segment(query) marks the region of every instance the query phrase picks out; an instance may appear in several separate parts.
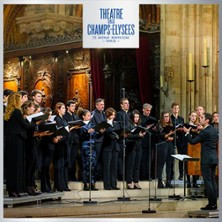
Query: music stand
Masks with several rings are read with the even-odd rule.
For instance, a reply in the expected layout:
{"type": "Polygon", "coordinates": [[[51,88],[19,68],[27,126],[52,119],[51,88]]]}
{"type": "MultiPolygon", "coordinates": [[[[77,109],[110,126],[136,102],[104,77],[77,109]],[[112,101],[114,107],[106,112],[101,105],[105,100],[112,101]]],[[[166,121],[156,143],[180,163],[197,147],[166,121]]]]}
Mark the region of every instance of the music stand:
{"type": "MultiPolygon", "coordinates": [[[[173,164],[174,171],[173,169],[174,173],[173,177],[174,185],[173,190],[174,194],[173,195],[169,195],[168,198],[172,199],[176,199],[177,200],[181,198],[180,195],[176,195],[175,192],[175,183],[176,169],[176,160],[173,164]]],[[[176,153],[177,151],[177,147],[176,142],[177,134],[175,129],[174,138],[174,147],[176,153]]],[[[175,123],[174,124],[176,128],[176,117],[175,119],[175,123]]]]}
{"type": "MultiPolygon", "coordinates": [[[[197,161],[200,159],[198,158],[194,158],[187,155],[178,154],[176,155],[170,155],[172,156],[176,159],[178,159],[178,160],[183,162],[183,167],[185,170],[185,163],[189,161],[197,161]]],[[[184,176],[183,174],[184,178],[184,196],[179,200],[184,201],[186,199],[197,200],[193,197],[187,197],[186,194],[186,173],[184,169],[184,176]]]]}
{"type": "Polygon", "coordinates": [[[157,193],[156,195],[157,191],[156,181],[157,177],[157,148],[158,144],[155,144],[155,161],[154,170],[155,174],[154,187],[154,197],[149,199],[151,200],[149,201],[162,201],[162,198],[157,198],[157,193]]]}
{"type": "Polygon", "coordinates": [[[147,132],[149,136],[149,163],[148,167],[150,168],[148,168],[149,174],[149,181],[148,179],[149,186],[148,201],[148,209],[146,210],[142,210],[142,213],[156,213],[156,210],[151,210],[150,205],[150,190],[151,192],[150,188],[150,184],[151,170],[151,131],[150,133],[147,129],[146,133],[147,132]]]}

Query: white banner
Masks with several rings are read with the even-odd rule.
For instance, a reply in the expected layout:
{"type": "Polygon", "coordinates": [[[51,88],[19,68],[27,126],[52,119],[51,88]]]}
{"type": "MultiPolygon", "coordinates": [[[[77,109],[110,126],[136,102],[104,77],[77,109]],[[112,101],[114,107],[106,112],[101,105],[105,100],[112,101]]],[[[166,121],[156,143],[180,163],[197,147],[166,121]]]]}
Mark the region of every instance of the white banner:
{"type": "Polygon", "coordinates": [[[102,1],[97,2],[93,1],[94,2],[87,2],[87,4],[84,4],[83,11],[83,48],[139,48],[139,7],[138,3],[131,2],[117,1],[102,2],[102,1]]]}

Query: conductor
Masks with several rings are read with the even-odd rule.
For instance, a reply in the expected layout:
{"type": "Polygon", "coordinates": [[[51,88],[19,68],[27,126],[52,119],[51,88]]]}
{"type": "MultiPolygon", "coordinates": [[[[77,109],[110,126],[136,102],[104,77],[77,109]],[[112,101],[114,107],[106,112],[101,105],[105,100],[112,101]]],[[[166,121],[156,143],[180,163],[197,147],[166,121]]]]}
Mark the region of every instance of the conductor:
{"type": "Polygon", "coordinates": [[[216,144],[219,138],[218,133],[218,131],[211,125],[212,119],[212,115],[208,113],[205,113],[200,116],[200,123],[203,127],[203,129],[193,140],[190,134],[190,130],[191,128],[188,129],[184,127],[184,132],[186,133],[185,137],[187,141],[188,142],[193,145],[194,144],[201,143],[201,169],[204,182],[206,191],[206,193],[208,200],[208,204],[204,207],[201,208],[201,210],[216,210],[217,208],[217,190],[215,181],[215,177],[216,167],[218,163],[217,153],[216,148],[216,144]]]}

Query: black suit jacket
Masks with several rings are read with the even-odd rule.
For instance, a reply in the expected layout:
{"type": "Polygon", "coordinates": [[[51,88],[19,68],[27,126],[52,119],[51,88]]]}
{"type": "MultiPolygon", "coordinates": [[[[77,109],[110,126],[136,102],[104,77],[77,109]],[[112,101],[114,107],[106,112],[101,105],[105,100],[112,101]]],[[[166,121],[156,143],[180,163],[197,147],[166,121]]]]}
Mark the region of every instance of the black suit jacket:
{"type": "MultiPolygon", "coordinates": [[[[184,132],[178,132],[177,130],[176,135],[176,143],[177,147],[184,147],[185,145],[184,132]]],[[[176,126],[179,124],[184,124],[184,119],[180,116],[179,115],[176,119],[172,113],[171,117],[172,123],[175,127],[176,126]]]]}
{"type": "MultiPolygon", "coordinates": [[[[156,138],[157,136],[158,138],[158,133],[156,129],[156,131],[152,130],[152,128],[149,129],[149,132],[148,134],[147,132],[144,137],[142,139],[142,145],[143,149],[147,149],[149,146],[149,133],[152,135],[151,136],[151,143],[154,143],[156,138]]],[[[141,117],[141,126],[146,127],[147,127],[146,121],[147,122],[151,116],[146,116],[142,114],[141,117]]]]}
{"type": "MultiPolygon", "coordinates": [[[[96,109],[92,112],[92,118],[90,122],[95,125],[95,126],[103,121],[106,121],[106,117],[104,112],[101,112],[96,109]]],[[[103,134],[100,133],[95,139],[95,142],[103,142],[103,136],[104,138],[103,134]]]]}
{"type": "MultiPolygon", "coordinates": [[[[75,129],[71,131],[69,137],[69,143],[72,144],[74,143],[79,144],[79,137],[78,130],[75,129]]],[[[70,121],[74,121],[79,119],[78,116],[73,113],[74,114],[71,114],[68,112],[67,111],[63,117],[66,121],[68,123],[70,121]]]]}
{"type": "Polygon", "coordinates": [[[196,136],[196,137],[192,139],[190,134],[189,133],[186,137],[187,142],[188,142],[193,145],[194,144],[201,143],[201,164],[217,164],[218,162],[216,147],[216,143],[217,143],[219,138],[218,133],[218,131],[211,125],[209,125],[196,136]]]}
{"type": "Polygon", "coordinates": [[[116,117],[116,121],[119,122],[120,125],[123,130],[124,124],[124,119],[125,121],[125,128],[128,128],[130,125],[130,121],[129,123],[130,119],[130,114],[132,113],[128,112],[127,113],[123,110],[119,110],[121,111],[118,111],[116,117]]]}
{"type": "Polygon", "coordinates": [[[110,152],[114,150],[119,151],[120,151],[119,143],[117,142],[118,138],[117,136],[119,136],[114,132],[120,130],[120,127],[118,123],[119,122],[113,121],[113,126],[111,126],[108,128],[107,129],[104,133],[103,147],[103,151],[110,151],[110,152]]]}

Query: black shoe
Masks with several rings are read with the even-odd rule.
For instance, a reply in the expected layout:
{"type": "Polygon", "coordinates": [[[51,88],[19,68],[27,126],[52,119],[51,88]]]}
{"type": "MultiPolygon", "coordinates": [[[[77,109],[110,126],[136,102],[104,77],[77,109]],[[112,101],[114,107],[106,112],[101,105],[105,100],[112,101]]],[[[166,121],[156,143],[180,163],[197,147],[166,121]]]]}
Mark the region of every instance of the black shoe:
{"type": "Polygon", "coordinates": [[[112,188],[110,187],[107,187],[103,189],[107,190],[112,190],[112,188]]]}
{"type": "Polygon", "coordinates": [[[89,189],[89,188],[85,182],[84,185],[83,189],[84,191],[88,191],[89,189]]]}
{"type": "Polygon", "coordinates": [[[195,184],[193,184],[193,188],[200,188],[199,185],[195,184]]]}
{"type": "Polygon", "coordinates": [[[164,185],[162,181],[158,181],[158,185],[157,188],[164,188],[164,185]]]}
{"type": "Polygon", "coordinates": [[[97,190],[99,189],[95,188],[95,184],[91,184],[91,190],[95,191],[99,191],[97,190]]]}
{"type": "Polygon", "coordinates": [[[201,208],[201,210],[217,210],[217,205],[209,205],[209,204],[206,206],[201,208]]]}
{"type": "Polygon", "coordinates": [[[61,189],[57,189],[58,192],[63,192],[65,190],[61,189]]]}
{"type": "Polygon", "coordinates": [[[189,182],[187,185],[187,188],[191,188],[191,184],[189,182]]]}
{"type": "Polygon", "coordinates": [[[116,187],[112,187],[112,190],[120,190],[120,188],[116,187]]]}
{"type": "Polygon", "coordinates": [[[183,180],[183,176],[181,174],[178,179],[181,180],[183,180]]]}
{"type": "Polygon", "coordinates": [[[165,187],[168,188],[174,188],[174,186],[169,182],[167,182],[165,187]]]}
{"type": "Polygon", "coordinates": [[[71,189],[67,188],[65,189],[63,190],[65,191],[71,191],[71,189]]]}
{"type": "Polygon", "coordinates": [[[9,192],[9,197],[13,197],[14,198],[18,197],[16,193],[17,192],[9,192]]]}
{"type": "Polygon", "coordinates": [[[21,196],[17,191],[16,193],[17,197],[21,197],[21,196]]]}

